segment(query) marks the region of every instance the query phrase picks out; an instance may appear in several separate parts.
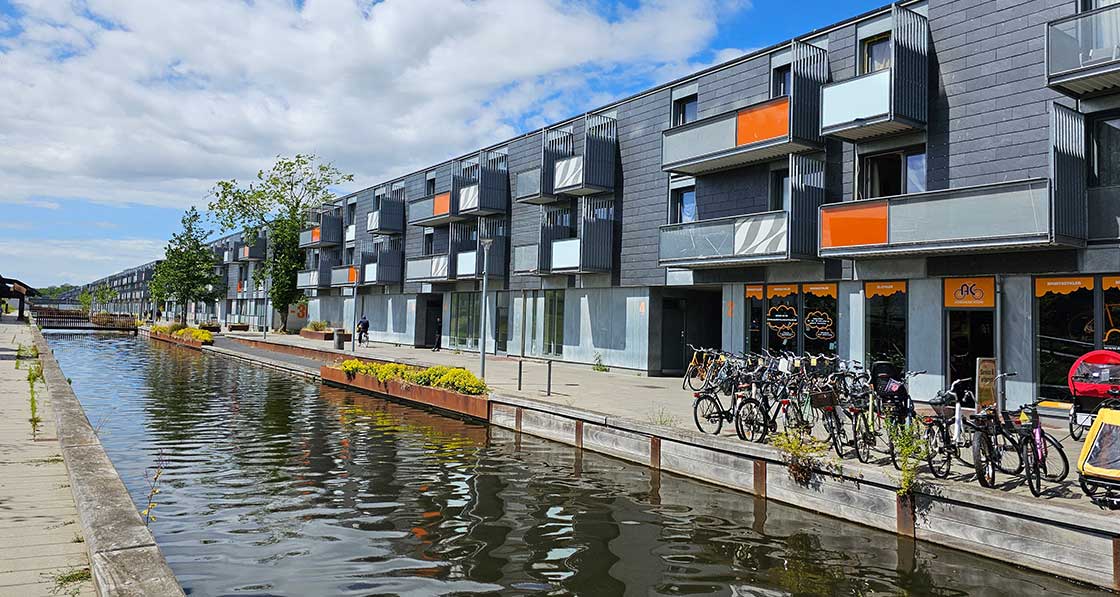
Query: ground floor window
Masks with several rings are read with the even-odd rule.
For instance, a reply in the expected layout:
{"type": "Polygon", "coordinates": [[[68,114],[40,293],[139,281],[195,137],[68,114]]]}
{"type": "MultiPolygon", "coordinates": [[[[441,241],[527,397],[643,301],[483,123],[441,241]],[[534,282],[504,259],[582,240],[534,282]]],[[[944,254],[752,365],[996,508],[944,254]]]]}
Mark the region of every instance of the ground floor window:
{"type": "Polygon", "coordinates": [[[510,312],[510,292],[505,291],[496,293],[495,321],[494,322],[496,350],[500,352],[506,352],[508,347],[509,322],[510,312]]]}
{"type": "Polygon", "coordinates": [[[562,356],[564,340],[564,290],[545,290],[544,295],[544,343],[543,350],[544,354],[562,356]]]}
{"type": "Polygon", "coordinates": [[[480,305],[480,292],[456,292],[451,294],[449,337],[448,342],[449,346],[464,348],[478,348],[480,305]]]}
{"type": "Polygon", "coordinates": [[[903,281],[890,281],[886,282],[865,282],[865,316],[867,324],[865,363],[890,362],[903,371],[907,368],[907,283],[903,281]]]}
{"type": "Polygon", "coordinates": [[[1096,280],[1092,276],[1071,277],[1035,278],[1036,339],[1040,397],[1066,400],[1070,398],[1067,381],[1069,369],[1077,358],[1095,348],[1095,320],[1094,313],[1096,280]]]}
{"type": "Polygon", "coordinates": [[[744,351],[758,353],[764,349],[772,351],[787,351],[796,353],[836,354],[836,325],[838,320],[837,283],[808,283],[775,285],[751,284],[745,286],[744,341],[744,351]]]}

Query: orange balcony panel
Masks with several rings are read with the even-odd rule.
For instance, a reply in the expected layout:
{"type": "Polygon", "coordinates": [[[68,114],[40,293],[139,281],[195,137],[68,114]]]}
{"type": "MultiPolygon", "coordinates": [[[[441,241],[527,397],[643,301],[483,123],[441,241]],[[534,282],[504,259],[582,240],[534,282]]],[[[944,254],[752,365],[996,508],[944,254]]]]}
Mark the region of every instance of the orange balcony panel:
{"type": "Polygon", "coordinates": [[[773,101],[740,110],[737,115],[736,138],[736,145],[740,146],[788,136],[789,132],[789,96],[773,101]]]}
{"type": "Polygon", "coordinates": [[[433,205],[433,215],[448,215],[450,208],[450,191],[436,195],[434,198],[433,205]]]}
{"type": "Polygon", "coordinates": [[[888,240],[888,204],[884,201],[857,201],[847,205],[827,207],[821,211],[821,248],[832,248],[886,244],[888,240]]]}
{"type": "Polygon", "coordinates": [[[349,267],[348,270],[348,282],[352,283],[356,282],[356,273],[357,271],[355,267],[349,267]]]}
{"type": "Polygon", "coordinates": [[[237,286],[237,291],[239,292],[243,292],[244,290],[244,281],[238,281],[237,286]]]}
{"type": "Polygon", "coordinates": [[[321,230],[318,226],[312,229],[311,234],[312,242],[319,242],[321,237],[321,230]]]}

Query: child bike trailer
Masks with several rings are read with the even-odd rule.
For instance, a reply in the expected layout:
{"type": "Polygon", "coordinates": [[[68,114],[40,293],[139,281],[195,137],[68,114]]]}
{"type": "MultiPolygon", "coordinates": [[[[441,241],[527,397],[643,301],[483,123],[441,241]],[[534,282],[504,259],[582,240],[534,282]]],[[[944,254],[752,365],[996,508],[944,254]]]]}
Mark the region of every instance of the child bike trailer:
{"type": "Polygon", "coordinates": [[[1120,408],[1120,353],[1107,350],[1097,350],[1086,353],[1076,360],[1068,373],[1068,384],[1073,400],[1070,410],[1069,421],[1070,434],[1076,440],[1080,440],[1085,430],[1091,426],[1097,411],[1103,408],[1120,408]]]}
{"type": "Polygon", "coordinates": [[[1081,487],[1094,503],[1103,508],[1117,509],[1120,505],[1120,410],[1105,408],[1098,411],[1089,430],[1077,463],[1081,487]]]}

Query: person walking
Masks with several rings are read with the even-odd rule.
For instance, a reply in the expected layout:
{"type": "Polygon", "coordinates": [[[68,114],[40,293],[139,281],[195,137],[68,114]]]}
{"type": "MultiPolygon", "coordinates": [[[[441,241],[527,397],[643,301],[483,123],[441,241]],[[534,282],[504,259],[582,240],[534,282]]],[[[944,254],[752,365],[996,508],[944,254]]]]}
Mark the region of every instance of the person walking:
{"type": "Polygon", "coordinates": [[[437,315],[435,323],[436,328],[435,333],[435,345],[432,349],[433,352],[438,352],[441,350],[442,332],[442,317],[437,315]]]}

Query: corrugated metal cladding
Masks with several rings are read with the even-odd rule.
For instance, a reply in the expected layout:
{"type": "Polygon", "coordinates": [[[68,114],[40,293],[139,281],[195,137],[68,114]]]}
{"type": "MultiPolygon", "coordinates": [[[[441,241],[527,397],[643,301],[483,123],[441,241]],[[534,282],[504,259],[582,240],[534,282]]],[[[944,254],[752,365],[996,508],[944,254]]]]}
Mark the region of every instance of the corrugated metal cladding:
{"type": "Polygon", "coordinates": [[[818,212],[825,199],[825,162],[806,155],[795,154],[790,156],[791,204],[789,218],[789,253],[792,258],[816,258],[818,242],[818,212]]]}
{"type": "Polygon", "coordinates": [[[614,226],[614,201],[609,197],[595,196],[582,199],[581,220],[581,269],[585,271],[610,271],[612,262],[614,226]]]}
{"type": "Polygon", "coordinates": [[[555,162],[574,154],[574,137],[570,131],[559,129],[545,131],[544,141],[542,145],[540,184],[540,194],[546,196],[553,196],[555,192],[555,162]]]}
{"type": "Polygon", "coordinates": [[[586,118],[584,141],[584,163],[583,172],[585,185],[609,190],[614,188],[616,163],[616,156],[618,152],[618,133],[617,122],[615,118],[598,114],[588,114],[586,118]]]}
{"type": "Polygon", "coordinates": [[[895,4],[892,8],[893,16],[892,47],[893,54],[892,61],[893,76],[892,83],[893,110],[896,117],[901,117],[922,125],[928,122],[929,69],[928,64],[930,34],[927,19],[919,14],[895,4]]]}
{"type": "Polygon", "coordinates": [[[1086,192],[1087,167],[1085,134],[1086,122],[1084,114],[1054,102],[1051,114],[1051,126],[1053,198],[1054,235],[1084,241],[1088,235],[1086,192]]]}
{"type": "Polygon", "coordinates": [[[819,147],[822,142],[820,134],[820,106],[821,88],[828,79],[828,55],[825,50],[805,43],[794,41],[791,50],[791,117],[790,138],[797,141],[819,147]]]}

